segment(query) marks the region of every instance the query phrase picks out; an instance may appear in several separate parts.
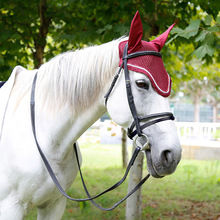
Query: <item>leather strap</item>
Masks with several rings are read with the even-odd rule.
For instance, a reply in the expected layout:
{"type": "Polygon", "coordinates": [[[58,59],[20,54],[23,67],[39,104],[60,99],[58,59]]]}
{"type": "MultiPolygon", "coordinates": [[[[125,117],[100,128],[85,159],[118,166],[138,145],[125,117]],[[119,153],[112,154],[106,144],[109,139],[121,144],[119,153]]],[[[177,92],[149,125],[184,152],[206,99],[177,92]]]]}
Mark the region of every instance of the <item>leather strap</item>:
{"type": "MultiPolygon", "coordinates": [[[[163,113],[152,114],[144,117],[139,117],[139,122],[148,120],[147,121],[147,122],[140,126],[142,130],[150,126],[159,122],[165,121],[168,120],[174,120],[175,118],[171,112],[165,112],[163,113]]],[[[137,134],[137,130],[134,130],[134,129],[136,125],[134,121],[131,126],[127,130],[127,134],[130,139],[134,139],[132,138],[137,134]]]]}
{"type": "Polygon", "coordinates": [[[141,51],[137,52],[125,55],[122,59],[128,59],[137,57],[142,56],[148,55],[157,56],[161,58],[162,58],[162,54],[160,52],[152,51],[141,51]]]}
{"type": "Polygon", "coordinates": [[[123,61],[119,69],[119,70],[115,76],[109,89],[105,96],[104,95],[105,101],[105,105],[107,105],[108,98],[114,87],[120,74],[122,68],[124,64],[124,63],[123,61]]]}
{"type": "MultiPolygon", "coordinates": [[[[89,192],[88,191],[84,181],[80,166],[77,150],[76,144],[74,144],[74,146],[76,154],[77,162],[81,178],[84,189],[89,199],[87,200],[91,200],[92,203],[98,208],[104,211],[110,211],[114,209],[123,202],[129,197],[143,185],[150,176],[150,174],[149,174],[144,178],[143,178],[139,184],[137,184],[135,188],[130,192],[122,199],[120,200],[111,207],[109,208],[104,208],[97,204],[93,199],[94,197],[91,197],[89,192]]],[[[117,183],[108,189],[99,194],[95,197],[96,198],[116,188],[122,184],[126,178],[127,175],[125,174],[123,178],[117,183]]],[[[135,153],[137,150],[137,154],[139,153],[140,149],[138,146],[135,150],[134,154],[132,155],[136,155],[136,153],[135,153]]],[[[128,166],[127,168],[128,170],[128,167],[132,166],[134,161],[130,161],[128,166]],[[131,162],[132,164],[132,165],[130,164],[131,162]]],[[[135,157],[136,159],[136,156],[135,157]]],[[[129,169],[130,171],[130,168],[129,169]]],[[[127,173],[127,170],[126,171],[127,173]]]]}
{"type": "Polygon", "coordinates": [[[131,87],[130,79],[128,70],[127,65],[127,60],[126,55],[127,57],[128,42],[125,46],[123,54],[124,65],[125,81],[126,85],[127,97],[130,109],[133,117],[137,132],[138,136],[141,136],[142,133],[140,125],[139,120],[136,109],[132,92],[131,87]]]}
{"type": "Polygon", "coordinates": [[[1,81],[0,84],[0,88],[4,85],[6,81],[1,81]]]}

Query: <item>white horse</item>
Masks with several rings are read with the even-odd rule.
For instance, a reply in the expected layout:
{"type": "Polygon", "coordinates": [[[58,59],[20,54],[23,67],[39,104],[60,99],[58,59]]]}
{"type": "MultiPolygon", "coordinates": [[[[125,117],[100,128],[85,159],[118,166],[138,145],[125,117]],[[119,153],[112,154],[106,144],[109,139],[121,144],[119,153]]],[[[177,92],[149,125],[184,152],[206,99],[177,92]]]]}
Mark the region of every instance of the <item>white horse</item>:
{"type": "MultiPolygon", "coordinates": [[[[32,206],[38,206],[38,220],[61,219],[66,206],[66,198],[62,196],[53,183],[38,152],[31,128],[30,109],[30,100],[31,88],[34,76],[38,72],[35,95],[36,132],[38,141],[63,188],[68,191],[77,174],[77,164],[72,145],[91,125],[107,111],[115,122],[127,129],[134,121],[128,104],[123,71],[109,97],[106,106],[104,97],[110,86],[114,75],[118,71],[119,60],[120,62],[118,45],[127,39],[122,38],[99,46],[90,47],[72,52],[68,52],[57,56],[36,70],[29,71],[19,66],[14,69],[9,79],[0,90],[0,213],[0,220],[19,220],[23,219],[32,206]]],[[[151,174],[156,177],[164,176],[174,172],[181,157],[181,149],[173,120],[158,123],[142,130],[148,136],[151,148],[148,169],[151,174]]],[[[130,70],[130,81],[136,109],[139,116],[170,111],[168,98],[158,93],[153,86],[149,77],[142,73],[135,72],[130,70]]],[[[132,40],[132,29],[128,38],[132,40]]]]}

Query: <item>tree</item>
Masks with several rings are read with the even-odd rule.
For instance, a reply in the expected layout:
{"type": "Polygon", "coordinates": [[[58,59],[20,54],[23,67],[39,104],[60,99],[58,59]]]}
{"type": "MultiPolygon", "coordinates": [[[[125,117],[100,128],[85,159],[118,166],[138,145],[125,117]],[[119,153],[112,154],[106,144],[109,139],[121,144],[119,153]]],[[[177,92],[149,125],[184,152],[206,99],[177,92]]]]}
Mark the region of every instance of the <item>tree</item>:
{"type": "Polygon", "coordinates": [[[0,5],[1,7],[0,19],[1,39],[0,43],[1,49],[1,58],[2,62],[1,69],[4,73],[4,70],[11,69],[11,64],[19,63],[25,66],[31,62],[34,62],[34,66],[37,67],[44,62],[43,61],[44,49],[46,45],[46,39],[51,21],[51,16],[47,13],[47,9],[46,0],[34,1],[30,5],[29,2],[16,0],[18,1],[9,2],[1,1],[0,5]],[[34,56],[31,60],[30,55],[34,56]]]}
{"type": "MultiPolygon", "coordinates": [[[[41,64],[57,54],[67,50],[81,47],[85,44],[89,45],[96,43],[100,44],[121,36],[128,32],[132,14],[133,16],[138,9],[142,17],[145,34],[144,34],[146,41],[150,37],[156,35],[165,30],[167,25],[177,22],[183,27],[188,25],[192,17],[197,13],[196,6],[202,4],[201,8],[209,14],[216,17],[218,9],[218,4],[213,1],[191,1],[193,2],[174,0],[175,1],[142,0],[136,1],[130,0],[117,2],[117,0],[107,1],[95,1],[83,0],[79,1],[73,0],[65,0],[61,1],[55,0],[34,0],[30,5],[28,1],[16,0],[11,1],[0,1],[0,63],[1,79],[7,79],[13,67],[18,64],[31,68],[40,66],[41,64]]],[[[185,40],[176,37],[176,46],[185,40]]],[[[200,39],[203,40],[203,36],[209,36],[204,33],[200,39]]],[[[215,32],[216,28],[209,31],[215,32]]],[[[179,32],[177,36],[182,36],[179,32]]]]}
{"type": "Polygon", "coordinates": [[[206,64],[212,63],[214,56],[220,61],[219,55],[220,41],[220,37],[219,32],[220,28],[220,16],[219,12],[220,6],[217,2],[213,1],[199,1],[198,0],[189,2],[188,3],[190,7],[194,8],[195,12],[194,16],[190,17],[190,22],[183,28],[178,27],[174,27],[171,33],[176,34],[171,40],[177,39],[175,43],[176,43],[176,49],[187,41],[188,45],[190,43],[194,46],[194,50],[191,52],[185,55],[186,61],[191,60],[194,54],[198,59],[205,60],[206,64]]]}
{"type": "MultiPolygon", "coordinates": [[[[204,79],[208,79],[210,84],[220,77],[218,64],[220,59],[219,53],[220,41],[219,29],[220,23],[219,8],[219,4],[216,5],[217,9],[211,10],[214,6],[205,4],[197,7],[196,8],[197,13],[192,18],[189,23],[185,28],[175,27],[171,33],[175,36],[167,43],[174,41],[175,46],[168,45],[170,49],[169,54],[173,59],[175,61],[168,62],[167,68],[172,74],[172,78],[175,83],[173,87],[173,91],[184,91],[185,95],[190,96],[193,101],[195,108],[195,121],[199,123],[199,106],[204,95],[211,97],[207,94],[217,94],[212,97],[212,103],[217,103],[217,98],[219,94],[218,88],[214,87],[208,88],[204,79]],[[172,52],[175,48],[177,52],[172,52]],[[184,41],[187,40],[187,45],[184,41]],[[213,99],[216,98],[215,102],[213,99]]],[[[214,108],[216,111],[217,105],[216,104],[214,108]]]]}
{"type": "MultiPolygon", "coordinates": [[[[31,64],[32,68],[38,68],[41,64],[57,54],[67,50],[81,47],[85,44],[101,43],[123,34],[125,29],[120,26],[124,26],[124,20],[118,23],[120,20],[119,14],[115,13],[120,7],[116,1],[105,2],[101,1],[97,2],[85,0],[80,2],[75,0],[63,0],[62,2],[55,0],[34,0],[31,4],[27,1],[17,0],[11,1],[0,1],[0,63],[1,79],[7,79],[13,67],[19,64],[27,67],[27,65],[31,64]],[[113,24],[115,24],[115,31],[112,31],[113,24]]],[[[128,16],[123,18],[128,21],[130,17],[129,10],[126,15],[128,16]]]]}
{"type": "MultiPolygon", "coordinates": [[[[129,198],[126,203],[126,220],[141,219],[141,190],[140,188],[130,197],[129,198]]],[[[129,192],[135,188],[142,179],[143,165],[144,154],[140,152],[136,159],[133,166],[132,166],[129,177],[128,189],[128,193],[129,192]]],[[[134,143],[133,142],[133,147],[132,151],[134,151],[136,147],[134,143]]]]}
{"type": "Polygon", "coordinates": [[[204,101],[211,104],[213,107],[213,122],[217,123],[218,113],[218,105],[220,102],[220,77],[216,77],[212,80],[206,79],[207,83],[206,98],[204,101]]]}
{"type": "Polygon", "coordinates": [[[184,45],[179,46],[179,50],[175,52],[175,45],[169,45],[169,52],[170,62],[166,63],[165,62],[166,68],[170,74],[171,73],[173,82],[172,87],[171,99],[175,98],[175,97],[179,92],[183,92],[185,97],[186,96],[191,100],[195,107],[194,117],[196,122],[200,121],[199,117],[200,113],[199,110],[201,102],[204,102],[204,97],[209,97],[207,102],[212,103],[216,103],[214,108],[217,113],[217,103],[219,103],[218,97],[220,96],[219,84],[220,74],[219,70],[220,68],[220,63],[217,62],[217,58],[213,55],[212,60],[213,64],[207,64],[205,60],[198,59],[194,54],[191,60],[187,60],[186,56],[193,53],[194,47],[190,42],[188,45],[182,44],[184,45]]]}

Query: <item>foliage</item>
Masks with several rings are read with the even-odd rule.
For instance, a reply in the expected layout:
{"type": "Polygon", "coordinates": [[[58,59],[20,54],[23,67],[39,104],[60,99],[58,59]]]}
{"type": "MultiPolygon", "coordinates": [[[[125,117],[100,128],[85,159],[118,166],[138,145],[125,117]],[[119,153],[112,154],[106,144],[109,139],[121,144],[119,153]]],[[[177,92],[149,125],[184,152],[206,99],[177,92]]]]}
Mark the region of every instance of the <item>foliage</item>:
{"type": "Polygon", "coordinates": [[[219,102],[220,93],[219,89],[220,69],[220,63],[219,65],[220,57],[219,51],[220,45],[220,37],[219,33],[220,27],[220,16],[219,12],[220,6],[216,1],[216,5],[213,1],[191,1],[188,4],[190,8],[195,10],[197,12],[190,19],[189,23],[180,22],[178,26],[173,28],[171,32],[174,36],[169,40],[168,45],[171,50],[168,53],[170,59],[167,63],[166,67],[171,74],[172,72],[173,83],[173,97],[178,92],[182,91],[186,95],[191,97],[194,103],[198,104],[203,97],[207,97],[207,100],[203,99],[203,101],[209,102],[212,104],[219,102]]]}
{"type": "MultiPolygon", "coordinates": [[[[27,1],[17,0],[10,1],[0,1],[0,69],[1,73],[0,80],[7,79],[13,67],[19,64],[29,68],[37,67],[52,57],[64,51],[81,47],[85,44],[90,45],[103,43],[128,33],[131,19],[138,9],[142,17],[144,29],[144,36],[146,40],[151,36],[155,36],[166,29],[167,26],[175,22],[188,30],[194,27],[198,28],[198,22],[190,22],[191,18],[199,19],[201,16],[197,13],[201,11],[209,16],[200,24],[208,24],[204,30],[202,25],[197,35],[190,38],[192,42],[195,38],[203,47],[194,52],[198,56],[203,56],[207,54],[213,55],[213,47],[217,43],[214,36],[212,43],[203,43],[209,40],[211,36],[217,31],[217,27],[210,18],[216,18],[219,4],[214,1],[194,0],[189,2],[177,0],[167,1],[141,0],[136,1],[130,0],[120,0],[96,1],[82,0],[78,1],[74,0],[65,0],[61,1],[55,0],[34,0],[31,4],[27,1]],[[200,6],[200,11],[197,10],[197,6],[200,6]],[[200,55],[199,51],[203,51],[200,55]]],[[[189,43],[183,38],[185,30],[178,28],[176,32],[181,38],[176,38],[175,44],[178,49],[179,45],[189,43]]],[[[215,24],[219,24],[219,19],[217,19],[215,24]]]]}
{"type": "MultiPolygon", "coordinates": [[[[212,1],[198,0],[187,1],[185,0],[170,0],[166,1],[142,0],[135,1],[131,0],[92,1],[88,0],[65,0],[61,1],[55,0],[34,0],[30,5],[28,1],[16,0],[10,1],[0,1],[0,80],[6,80],[15,66],[20,65],[30,69],[37,68],[44,62],[56,55],[65,51],[80,48],[86,45],[100,44],[122,36],[128,33],[131,20],[136,11],[139,10],[141,15],[144,31],[144,39],[148,40],[153,37],[166,30],[168,26],[175,22],[176,25],[171,33],[172,37],[162,51],[165,67],[172,76],[173,82],[173,90],[172,97],[176,92],[183,91],[189,91],[188,85],[193,85],[193,89],[199,91],[196,85],[201,88],[208,80],[210,86],[219,78],[220,47],[219,34],[220,17],[219,13],[220,5],[217,0],[212,1]]],[[[219,86],[214,86],[207,90],[209,97],[212,103],[216,101],[215,97],[219,97],[219,86]]],[[[197,94],[193,90],[191,94],[197,94]]]]}
{"type": "Polygon", "coordinates": [[[214,134],[214,138],[217,140],[220,140],[220,129],[217,129],[214,134]]]}
{"type": "MultiPolygon", "coordinates": [[[[201,58],[206,61],[207,64],[211,62],[213,62],[212,61],[211,57],[216,53],[215,57],[216,56],[219,60],[220,37],[219,33],[220,29],[220,15],[216,15],[216,18],[214,18],[210,15],[204,12],[199,8],[196,18],[197,17],[199,18],[195,19],[191,19],[189,25],[184,29],[183,29],[179,27],[174,27],[171,33],[175,34],[175,35],[171,40],[175,39],[178,37],[185,38],[188,42],[189,43],[193,43],[195,50],[186,56],[187,60],[191,59],[194,54],[199,60],[201,58]]],[[[180,45],[179,41],[177,44],[180,45]]]]}
{"type": "Polygon", "coordinates": [[[173,79],[173,97],[177,93],[181,91],[192,99],[194,103],[199,104],[200,101],[208,102],[215,106],[219,99],[220,94],[219,87],[220,71],[219,56],[220,38],[219,32],[220,20],[220,16],[216,10],[210,15],[203,11],[200,7],[196,7],[197,14],[191,19],[189,24],[184,28],[174,27],[170,34],[174,35],[167,44],[171,50],[167,52],[171,58],[166,67],[171,74],[173,79]],[[203,98],[207,96],[207,99],[203,98]],[[212,17],[215,16],[215,19],[212,17]]]}

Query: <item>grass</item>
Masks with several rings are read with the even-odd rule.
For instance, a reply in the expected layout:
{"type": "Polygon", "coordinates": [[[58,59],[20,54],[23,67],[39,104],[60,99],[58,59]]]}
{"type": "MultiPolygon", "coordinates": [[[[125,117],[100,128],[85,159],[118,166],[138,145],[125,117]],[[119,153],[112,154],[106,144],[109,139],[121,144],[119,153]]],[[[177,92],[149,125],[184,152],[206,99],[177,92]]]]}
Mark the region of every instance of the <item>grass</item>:
{"type": "MultiPolygon", "coordinates": [[[[155,179],[151,177],[142,187],[142,219],[166,219],[216,219],[220,218],[220,161],[206,161],[182,160],[179,165],[175,173],[162,179],[155,179]]],[[[82,170],[89,190],[92,195],[96,194],[111,186],[121,178],[125,171],[122,167],[121,150],[120,146],[114,145],[108,145],[94,144],[88,145],[82,144],[81,149],[83,157],[83,163],[82,170]]],[[[111,212],[100,211],[89,202],[79,203],[68,201],[66,209],[62,219],[65,220],[82,220],[86,219],[90,220],[125,219],[125,202],[111,212]]],[[[105,207],[109,207],[127,194],[127,181],[121,187],[105,195],[96,201],[105,207]]],[[[75,198],[82,198],[86,197],[79,176],[67,193],[75,198]]],[[[36,209],[33,209],[25,219],[28,220],[36,219],[36,209]]],[[[144,163],[144,175],[147,175],[146,160],[144,163]]]]}

